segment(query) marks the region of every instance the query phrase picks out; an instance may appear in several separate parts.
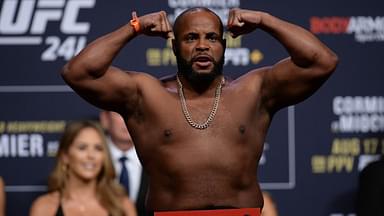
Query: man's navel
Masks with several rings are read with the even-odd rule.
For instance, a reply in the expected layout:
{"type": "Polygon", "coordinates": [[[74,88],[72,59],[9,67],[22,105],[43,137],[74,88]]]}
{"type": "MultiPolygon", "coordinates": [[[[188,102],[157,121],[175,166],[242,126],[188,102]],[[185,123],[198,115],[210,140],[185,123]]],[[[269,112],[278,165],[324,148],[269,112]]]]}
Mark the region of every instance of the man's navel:
{"type": "Polygon", "coordinates": [[[244,134],[246,130],[246,127],[244,125],[240,125],[239,128],[239,132],[242,134],[244,134]]]}

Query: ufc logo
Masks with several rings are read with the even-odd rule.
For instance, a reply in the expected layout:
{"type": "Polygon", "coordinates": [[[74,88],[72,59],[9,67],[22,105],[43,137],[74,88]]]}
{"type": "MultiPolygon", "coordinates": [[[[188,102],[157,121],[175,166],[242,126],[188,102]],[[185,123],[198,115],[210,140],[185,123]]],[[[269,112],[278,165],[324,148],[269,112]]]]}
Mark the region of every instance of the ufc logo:
{"type": "Polygon", "coordinates": [[[85,34],[89,32],[90,26],[89,22],[78,22],[77,20],[80,10],[84,8],[93,8],[96,0],[27,0],[4,0],[0,13],[0,34],[6,35],[31,34],[35,35],[44,34],[49,22],[60,22],[60,31],[65,34],[85,34]]]}

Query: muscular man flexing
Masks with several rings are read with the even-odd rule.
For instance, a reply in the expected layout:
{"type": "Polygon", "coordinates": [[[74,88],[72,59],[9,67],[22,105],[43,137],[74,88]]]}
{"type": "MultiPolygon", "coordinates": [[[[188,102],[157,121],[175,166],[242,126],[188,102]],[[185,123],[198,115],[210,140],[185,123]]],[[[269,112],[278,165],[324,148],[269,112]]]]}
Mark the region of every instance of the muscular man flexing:
{"type": "Polygon", "coordinates": [[[223,37],[223,25],[219,17],[207,8],[193,8],[185,11],[176,19],[173,28],[163,11],[137,17],[134,24],[129,23],[110,33],[95,40],[64,66],[62,75],[66,82],[82,97],[97,107],[118,112],[123,116],[134,142],[141,162],[150,179],[147,203],[148,211],[168,211],[231,208],[262,208],[263,198],[258,184],[257,171],[265,137],[273,116],[279,109],[299,102],[310,96],[322,85],[335,69],[338,61],[335,54],[308,31],[296,25],[284,21],[265,12],[237,9],[230,9],[227,26],[229,33],[234,37],[252,32],[256,29],[260,29],[268,33],[283,45],[290,56],[271,66],[251,70],[235,80],[226,80],[222,73],[224,60],[225,44],[223,37]],[[144,72],[127,71],[111,66],[112,61],[129,41],[141,35],[168,37],[174,37],[172,41],[173,51],[177,58],[178,72],[171,78],[160,80],[144,72]]]}

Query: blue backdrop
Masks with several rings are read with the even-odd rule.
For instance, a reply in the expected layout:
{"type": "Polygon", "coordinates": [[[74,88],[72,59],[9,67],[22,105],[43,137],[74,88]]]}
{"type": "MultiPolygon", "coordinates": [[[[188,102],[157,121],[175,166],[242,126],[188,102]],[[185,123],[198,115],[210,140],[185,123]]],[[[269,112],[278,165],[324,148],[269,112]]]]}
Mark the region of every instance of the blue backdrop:
{"type": "MultiPolygon", "coordinates": [[[[317,93],[304,102],[280,111],[275,118],[267,138],[258,173],[262,188],[269,191],[275,200],[281,215],[344,216],[354,216],[357,184],[359,171],[368,163],[384,153],[384,85],[381,65],[384,51],[384,2],[379,0],[353,1],[315,1],[293,0],[288,1],[268,0],[249,1],[241,0],[163,0],[156,1],[144,0],[115,0],[111,1],[95,0],[0,0],[0,48],[1,52],[0,105],[0,174],[6,181],[7,215],[27,215],[32,201],[40,194],[45,192],[47,176],[51,168],[58,145],[58,139],[67,121],[77,119],[98,117],[98,110],[83,100],[65,85],[58,72],[67,60],[84,47],[86,43],[125,24],[130,18],[132,9],[138,10],[138,15],[165,9],[171,20],[187,7],[206,6],[216,11],[226,23],[228,8],[237,7],[265,11],[310,30],[339,55],[340,63],[336,72],[317,93]]],[[[286,50],[272,38],[260,30],[236,39],[227,38],[228,45],[224,73],[235,78],[254,68],[272,64],[287,56],[286,50]]],[[[168,43],[164,39],[141,36],[130,42],[113,63],[119,67],[148,72],[157,77],[176,73],[175,58],[168,43]]]]}

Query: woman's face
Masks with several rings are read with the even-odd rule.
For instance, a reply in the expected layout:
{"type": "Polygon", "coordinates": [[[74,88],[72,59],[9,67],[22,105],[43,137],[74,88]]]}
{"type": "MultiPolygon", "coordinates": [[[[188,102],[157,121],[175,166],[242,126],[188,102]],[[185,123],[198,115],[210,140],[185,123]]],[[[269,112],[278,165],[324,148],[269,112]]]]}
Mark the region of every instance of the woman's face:
{"type": "Polygon", "coordinates": [[[87,181],[95,180],[101,171],[105,158],[106,150],[101,137],[95,129],[90,127],[82,129],[73,142],[69,148],[67,154],[64,155],[64,161],[68,166],[68,170],[71,176],[87,181]]]}

